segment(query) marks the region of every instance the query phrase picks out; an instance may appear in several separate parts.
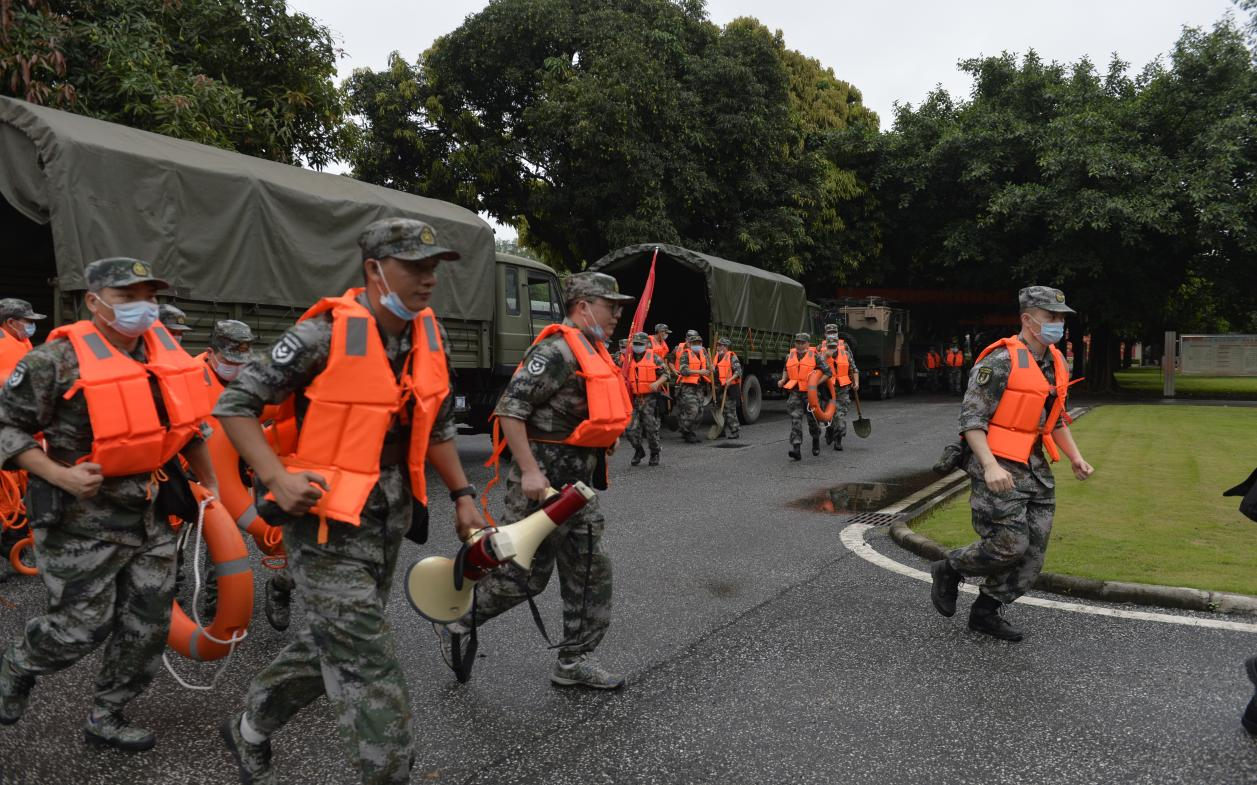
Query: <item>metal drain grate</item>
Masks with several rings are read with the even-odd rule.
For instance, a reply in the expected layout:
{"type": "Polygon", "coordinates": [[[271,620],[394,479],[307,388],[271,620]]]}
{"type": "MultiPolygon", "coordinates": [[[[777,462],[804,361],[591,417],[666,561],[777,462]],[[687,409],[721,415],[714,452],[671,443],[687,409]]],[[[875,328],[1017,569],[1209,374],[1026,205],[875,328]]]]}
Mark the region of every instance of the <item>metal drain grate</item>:
{"type": "Polygon", "coordinates": [[[715,444],[716,448],[729,449],[738,449],[750,446],[746,444],[727,442],[723,442],[716,445],[715,444]]]}
{"type": "Polygon", "coordinates": [[[889,525],[898,521],[900,517],[898,514],[891,514],[875,512],[865,512],[853,516],[842,522],[845,524],[863,524],[873,526],[889,525]]]}

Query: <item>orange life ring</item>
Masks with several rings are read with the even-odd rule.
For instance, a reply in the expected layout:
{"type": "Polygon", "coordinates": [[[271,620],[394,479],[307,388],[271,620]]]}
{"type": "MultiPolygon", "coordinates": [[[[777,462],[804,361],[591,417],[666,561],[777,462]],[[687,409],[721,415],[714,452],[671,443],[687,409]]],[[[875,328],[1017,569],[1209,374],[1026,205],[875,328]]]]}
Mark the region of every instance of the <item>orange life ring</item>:
{"type": "Polygon", "coordinates": [[[38,571],[37,567],[28,567],[21,559],[21,554],[23,550],[33,547],[34,541],[33,534],[30,534],[15,543],[10,552],[9,559],[12,566],[19,574],[30,576],[37,575],[38,571]]]}
{"type": "Polygon", "coordinates": [[[220,424],[214,420],[212,433],[207,443],[219,485],[219,498],[223,506],[239,528],[248,532],[265,555],[274,557],[283,555],[282,529],[269,524],[258,514],[251,491],[241,481],[238,467],[239,456],[220,424]]]}
{"type": "MultiPolygon", "coordinates": [[[[185,657],[202,661],[218,659],[230,652],[229,644],[219,642],[238,638],[247,628],[253,612],[254,592],[253,577],[248,553],[239,530],[224,506],[214,499],[205,509],[203,533],[215,570],[218,592],[217,613],[208,628],[199,627],[174,601],[167,643],[185,657]]],[[[191,486],[199,503],[209,497],[209,491],[194,482],[191,486]]]]}
{"type": "Polygon", "coordinates": [[[837,411],[836,402],[836,390],[834,380],[832,376],[828,379],[827,385],[831,396],[828,405],[822,408],[819,399],[817,390],[820,379],[823,375],[822,371],[818,369],[812,371],[808,380],[808,403],[818,422],[827,424],[832,421],[837,411]]]}

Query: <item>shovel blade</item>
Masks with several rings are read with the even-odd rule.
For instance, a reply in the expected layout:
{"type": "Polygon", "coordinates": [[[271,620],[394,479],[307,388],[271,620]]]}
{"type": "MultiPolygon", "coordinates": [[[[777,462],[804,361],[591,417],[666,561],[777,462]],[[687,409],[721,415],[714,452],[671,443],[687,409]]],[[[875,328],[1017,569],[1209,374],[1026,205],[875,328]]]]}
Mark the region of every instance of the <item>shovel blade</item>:
{"type": "Polygon", "coordinates": [[[861,418],[854,421],[853,425],[853,429],[856,435],[861,438],[867,438],[870,436],[872,429],[872,423],[867,419],[861,418]]]}

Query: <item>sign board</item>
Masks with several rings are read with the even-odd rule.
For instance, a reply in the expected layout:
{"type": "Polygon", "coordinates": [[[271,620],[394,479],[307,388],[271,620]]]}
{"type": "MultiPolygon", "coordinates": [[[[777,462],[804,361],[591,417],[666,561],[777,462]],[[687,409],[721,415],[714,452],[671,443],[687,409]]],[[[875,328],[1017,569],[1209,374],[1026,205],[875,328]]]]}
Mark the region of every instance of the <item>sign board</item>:
{"type": "Polygon", "coordinates": [[[1180,341],[1180,373],[1187,375],[1216,376],[1257,376],[1257,335],[1237,335],[1182,335],[1180,341]]]}

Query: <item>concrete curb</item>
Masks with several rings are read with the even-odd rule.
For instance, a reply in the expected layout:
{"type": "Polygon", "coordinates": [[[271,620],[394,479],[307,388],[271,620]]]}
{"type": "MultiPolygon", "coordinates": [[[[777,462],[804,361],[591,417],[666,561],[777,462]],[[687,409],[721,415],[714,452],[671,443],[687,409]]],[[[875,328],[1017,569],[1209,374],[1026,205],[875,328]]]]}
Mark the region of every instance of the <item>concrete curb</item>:
{"type": "MultiPolygon", "coordinates": [[[[1034,585],[1036,590],[1073,597],[1115,603],[1127,603],[1184,610],[1243,615],[1257,615],[1257,597],[1246,595],[1187,588],[1091,579],[1054,573],[1042,572],[1034,585]]],[[[890,536],[901,547],[923,558],[934,561],[944,558],[950,549],[912,530],[909,524],[969,487],[967,475],[960,469],[947,476],[954,481],[901,514],[899,520],[890,525],[890,536]]]]}

